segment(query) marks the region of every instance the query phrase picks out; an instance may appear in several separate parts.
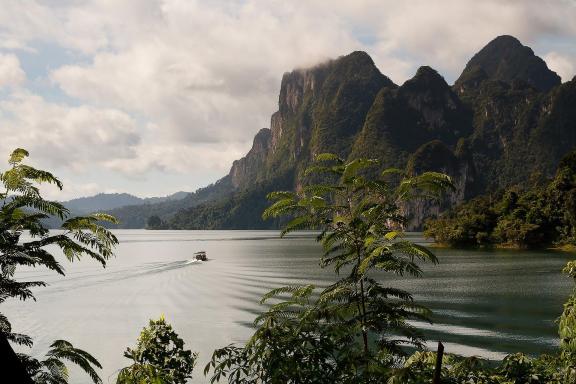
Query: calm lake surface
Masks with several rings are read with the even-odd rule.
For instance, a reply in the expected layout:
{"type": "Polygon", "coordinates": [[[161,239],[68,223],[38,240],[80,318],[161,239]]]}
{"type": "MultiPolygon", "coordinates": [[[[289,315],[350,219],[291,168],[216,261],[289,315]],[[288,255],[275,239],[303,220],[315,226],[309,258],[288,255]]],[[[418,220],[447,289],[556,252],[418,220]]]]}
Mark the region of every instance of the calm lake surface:
{"type": "MultiPolygon", "coordinates": [[[[48,281],[51,285],[36,290],[37,302],[6,302],[0,310],[8,315],[16,332],[29,333],[34,339],[33,355],[42,355],[54,339],[65,338],[96,356],[105,368],[101,375],[105,383],[114,383],[116,371],[130,362],[121,356],[126,347],[134,345],[141,329],[151,319],[164,315],[190,348],[200,353],[200,360],[195,370],[194,383],[206,383],[202,371],[213,350],[234,342],[244,342],[251,334],[250,323],[262,308],[258,303],[260,296],[271,288],[294,283],[327,285],[335,279],[333,273],[317,266],[321,248],[312,234],[299,234],[281,240],[276,231],[164,231],[122,230],[116,232],[120,241],[116,254],[104,270],[94,261],[66,263],[67,275],[62,277],[50,272],[37,270],[20,271],[20,277],[30,280],[39,279],[48,281]],[[191,262],[194,251],[205,250],[210,260],[206,262],[191,262]]],[[[499,359],[510,352],[520,351],[532,354],[553,350],[557,343],[555,319],[560,315],[563,303],[571,290],[571,281],[560,273],[563,265],[575,255],[544,251],[500,251],[435,249],[440,265],[424,265],[425,275],[420,279],[378,276],[390,284],[413,292],[418,301],[434,309],[434,324],[417,324],[425,331],[431,347],[438,340],[443,340],[447,352],[499,359]]],[[[87,376],[75,374],[71,382],[88,383],[87,376]]],[[[417,234],[411,234],[416,241],[424,242],[417,234]]]]}

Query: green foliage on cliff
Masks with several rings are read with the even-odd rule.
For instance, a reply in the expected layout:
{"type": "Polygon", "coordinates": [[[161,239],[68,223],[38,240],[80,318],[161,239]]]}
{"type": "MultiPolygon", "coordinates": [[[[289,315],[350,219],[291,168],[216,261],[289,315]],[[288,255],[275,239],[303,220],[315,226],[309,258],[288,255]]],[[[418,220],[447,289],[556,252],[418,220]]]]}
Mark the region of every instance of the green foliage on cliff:
{"type": "Polygon", "coordinates": [[[266,196],[273,188],[288,189],[292,188],[293,172],[288,172],[264,183],[257,183],[249,188],[238,190],[222,197],[178,212],[165,224],[171,229],[270,229],[278,227],[278,221],[271,220],[267,221],[262,220],[261,213],[268,205],[266,196]]]}
{"type": "Polygon", "coordinates": [[[526,189],[513,187],[496,194],[478,197],[425,224],[425,235],[432,238],[437,242],[454,246],[472,246],[495,245],[522,247],[538,247],[565,244],[576,244],[576,150],[561,161],[555,177],[544,185],[536,185],[526,189]]]}
{"type": "Polygon", "coordinates": [[[549,70],[544,60],[534,55],[534,52],[529,47],[523,46],[521,42],[513,36],[503,35],[496,38],[476,54],[468,63],[461,77],[457,80],[456,84],[460,85],[466,82],[479,77],[479,72],[483,73],[484,77],[489,77],[499,81],[511,82],[519,79],[542,91],[547,91],[560,84],[561,80],[559,76],[554,72],[549,70]]]}

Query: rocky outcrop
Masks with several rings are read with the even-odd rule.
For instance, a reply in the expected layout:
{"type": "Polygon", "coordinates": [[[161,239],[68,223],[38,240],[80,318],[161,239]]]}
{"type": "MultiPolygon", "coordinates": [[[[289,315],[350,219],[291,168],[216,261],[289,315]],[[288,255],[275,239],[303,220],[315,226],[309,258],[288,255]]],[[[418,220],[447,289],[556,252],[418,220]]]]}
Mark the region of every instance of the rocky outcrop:
{"type": "Polygon", "coordinates": [[[238,160],[234,161],[229,174],[231,182],[234,188],[238,188],[242,186],[246,186],[256,181],[261,170],[265,166],[265,162],[271,146],[271,131],[267,128],[263,128],[258,132],[254,138],[252,147],[245,157],[238,160]]]}
{"type": "Polygon", "coordinates": [[[283,75],[279,99],[279,110],[271,117],[272,148],[269,166],[276,168],[298,165],[302,162],[306,162],[316,153],[330,151],[345,156],[350,152],[350,142],[363,125],[366,114],[373,102],[375,96],[382,87],[393,84],[391,80],[381,74],[370,57],[364,52],[353,52],[353,53],[308,69],[299,69],[283,75]]]}
{"type": "Polygon", "coordinates": [[[418,175],[428,171],[437,172],[449,175],[452,179],[454,189],[447,192],[440,200],[418,199],[407,204],[402,207],[408,220],[406,224],[407,230],[421,230],[425,220],[432,217],[437,217],[441,212],[465,201],[471,194],[470,189],[474,190],[476,173],[472,159],[465,147],[464,141],[460,142],[455,152],[439,140],[434,140],[423,145],[410,156],[406,169],[408,174],[412,176],[418,175]]]}
{"type": "Polygon", "coordinates": [[[419,125],[425,130],[429,140],[439,139],[451,145],[455,144],[459,138],[468,135],[472,130],[470,111],[466,109],[458,97],[440,74],[430,67],[424,66],[419,68],[415,76],[402,85],[399,90],[400,95],[406,100],[408,104],[419,116],[419,125]]]}

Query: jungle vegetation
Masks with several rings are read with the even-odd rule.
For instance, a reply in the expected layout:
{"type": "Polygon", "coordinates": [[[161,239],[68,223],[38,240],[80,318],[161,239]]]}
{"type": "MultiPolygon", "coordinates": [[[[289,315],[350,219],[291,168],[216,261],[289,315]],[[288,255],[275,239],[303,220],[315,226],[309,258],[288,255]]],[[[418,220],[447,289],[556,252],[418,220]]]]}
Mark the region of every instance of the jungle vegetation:
{"type": "Polygon", "coordinates": [[[576,245],[576,150],[563,158],[559,165],[554,178],[544,183],[536,183],[529,187],[511,187],[494,194],[481,196],[455,208],[436,219],[428,221],[425,226],[425,235],[433,239],[438,243],[459,247],[474,246],[502,246],[524,248],[576,245]]]}
{"type": "MultiPolygon", "coordinates": [[[[305,229],[319,230],[317,238],[323,249],[320,266],[334,269],[336,280],[328,287],[288,286],[275,289],[261,298],[267,309],[255,319],[255,332],[245,345],[227,345],[215,351],[203,372],[211,383],[224,382],[231,384],[342,383],[397,383],[418,384],[432,382],[436,354],[424,349],[424,337],[409,321],[414,319],[429,320],[430,310],[416,303],[410,292],[389,285],[381,276],[387,274],[421,276],[421,262],[438,263],[437,258],[430,250],[404,239],[402,205],[415,199],[436,199],[453,186],[450,177],[436,172],[409,175],[398,169],[388,169],[374,176],[379,160],[359,159],[347,161],[333,154],[321,154],[304,173],[309,182],[296,192],[274,192],[268,195],[273,202],[264,212],[264,218],[285,218],[282,235],[305,229]]],[[[115,221],[112,217],[97,214],[69,219],[65,207],[41,197],[36,182],[50,182],[62,188],[60,181],[51,174],[22,164],[28,152],[18,148],[10,157],[10,169],[2,173],[0,178],[6,189],[0,213],[1,299],[16,298],[23,300],[33,298],[30,288],[45,285],[41,282],[19,282],[14,275],[18,266],[46,267],[58,273],[65,273],[55,256],[44,248],[49,245],[57,245],[71,262],[85,255],[105,264],[117,242],[115,236],[97,223],[102,220],[115,221]],[[42,226],[41,219],[55,214],[63,219],[63,232],[51,233],[42,226]]],[[[572,384],[576,383],[576,288],[566,302],[558,324],[560,342],[557,354],[531,358],[520,353],[509,355],[500,362],[488,362],[475,357],[445,356],[441,374],[442,383],[457,384],[572,384]]],[[[124,356],[133,362],[118,373],[117,384],[169,383],[183,384],[190,378],[198,355],[184,348],[184,342],[162,316],[143,329],[135,347],[127,349],[124,356]]],[[[94,357],[63,340],[56,340],[43,361],[20,353],[20,358],[35,383],[68,383],[67,360],[80,366],[95,383],[102,383],[95,370],[101,366],[94,357]]],[[[553,183],[542,187],[544,191],[572,191],[574,178],[573,165],[576,157],[572,155],[564,159],[553,183]]],[[[29,336],[14,333],[7,318],[2,315],[0,330],[13,344],[32,345],[29,336]]],[[[576,260],[563,269],[576,283],[576,260]]]]}

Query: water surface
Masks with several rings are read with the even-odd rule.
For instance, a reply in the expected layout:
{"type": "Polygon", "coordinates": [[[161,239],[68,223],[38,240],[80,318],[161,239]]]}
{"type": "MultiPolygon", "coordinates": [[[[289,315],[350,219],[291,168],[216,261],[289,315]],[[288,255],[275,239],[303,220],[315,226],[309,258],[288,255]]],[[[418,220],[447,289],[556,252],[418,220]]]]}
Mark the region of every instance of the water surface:
{"type": "MultiPolygon", "coordinates": [[[[259,298],[269,289],[287,284],[304,283],[329,284],[335,278],[331,271],[321,269],[317,263],[322,248],[306,233],[280,240],[276,231],[164,231],[122,230],[116,232],[120,241],[116,254],[104,270],[94,261],[66,263],[67,275],[63,277],[41,270],[20,271],[21,278],[47,280],[51,285],[36,290],[37,302],[7,302],[1,310],[12,320],[15,331],[31,334],[36,342],[32,354],[42,355],[51,341],[58,338],[65,338],[96,356],[104,366],[102,378],[113,384],[116,371],[130,362],[121,356],[125,348],[134,345],[141,328],[151,319],[164,315],[190,348],[200,353],[201,359],[196,368],[194,383],[204,383],[203,368],[213,350],[231,343],[245,341],[251,334],[250,323],[261,308],[258,304],[259,298]],[[205,250],[210,260],[206,262],[191,262],[194,251],[205,250]]],[[[555,319],[560,315],[563,303],[571,290],[571,281],[559,272],[572,255],[546,251],[500,251],[435,249],[441,264],[424,266],[425,276],[419,279],[378,276],[389,284],[413,292],[418,301],[434,309],[434,324],[417,323],[425,331],[431,346],[439,339],[445,343],[447,352],[496,358],[518,351],[534,354],[553,350],[557,344],[555,319]]],[[[72,383],[88,383],[87,376],[74,376],[72,383]]]]}

